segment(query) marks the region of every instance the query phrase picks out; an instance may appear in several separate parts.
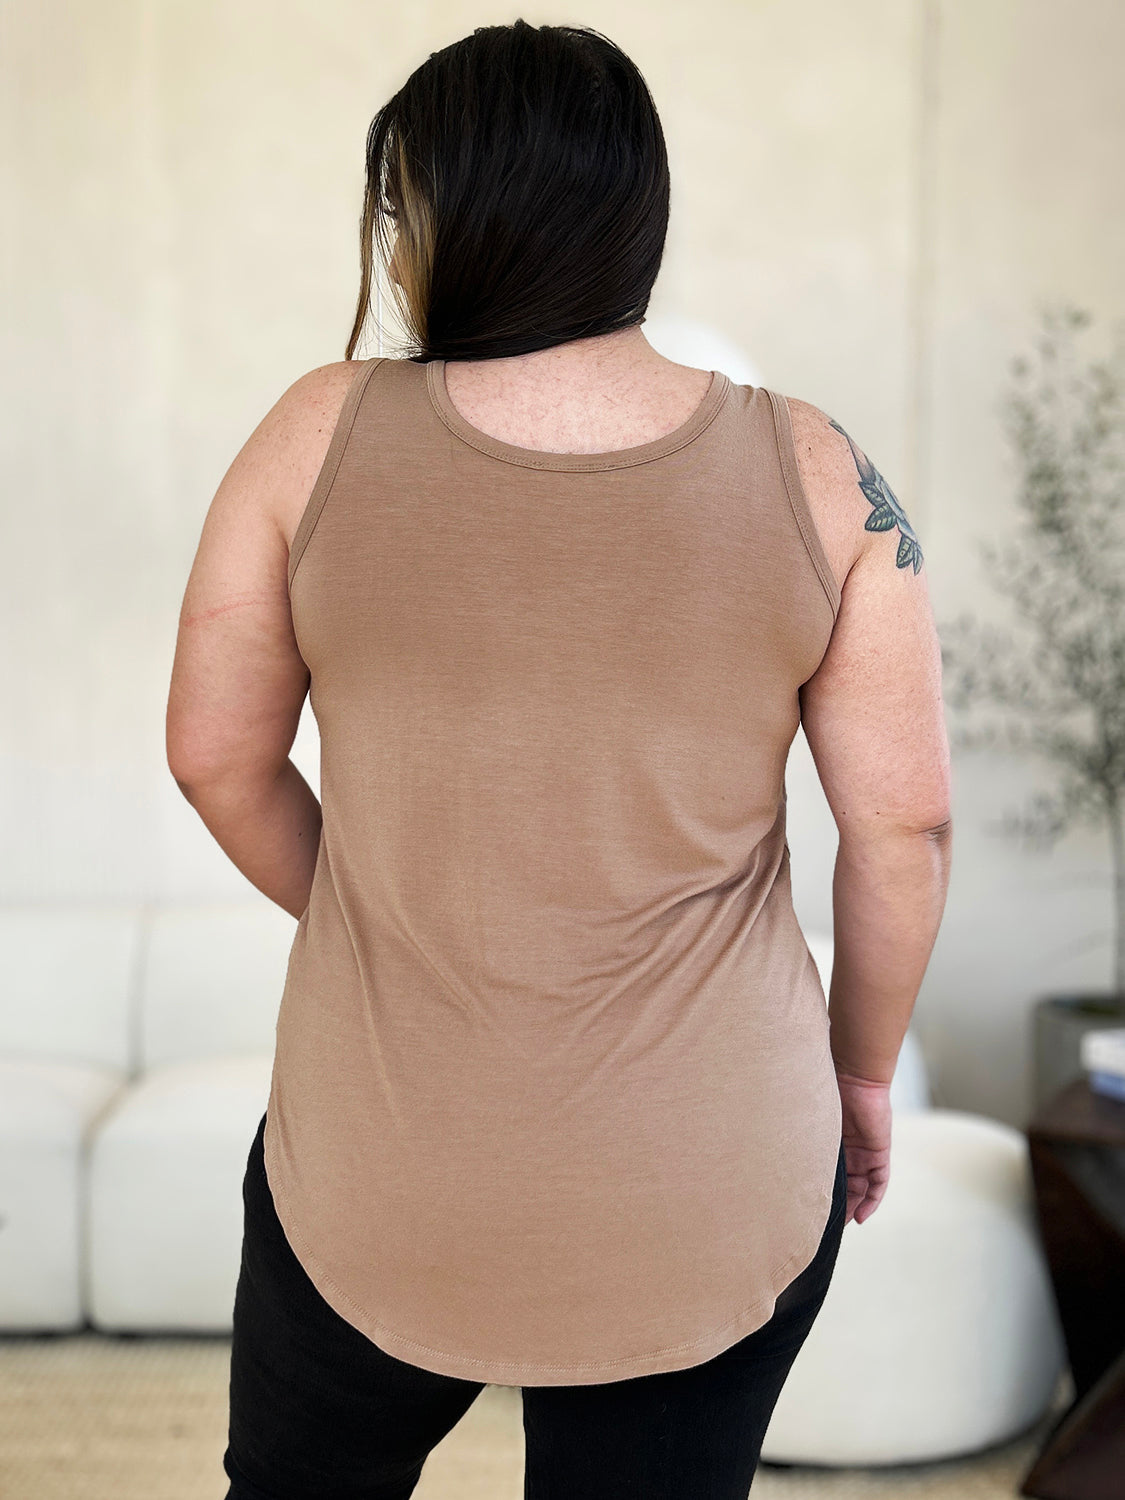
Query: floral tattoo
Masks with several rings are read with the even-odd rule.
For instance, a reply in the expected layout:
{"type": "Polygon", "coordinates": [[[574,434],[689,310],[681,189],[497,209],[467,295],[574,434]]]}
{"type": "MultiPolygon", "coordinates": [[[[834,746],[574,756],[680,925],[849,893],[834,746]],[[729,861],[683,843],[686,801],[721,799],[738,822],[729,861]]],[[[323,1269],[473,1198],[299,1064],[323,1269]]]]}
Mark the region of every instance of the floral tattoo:
{"type": "Polygon", "coordinates": [[[911,566],[917,575],[924,561],[919,541],[899,501],[883,477],[838,422],[830,418],[830,425],[847,439],[859,474],[859,487],[874,508],[865,521],[865,529],[876,531],[887,531],[897,526],[900,536],[895,565],[900,568],[911,566]]]}

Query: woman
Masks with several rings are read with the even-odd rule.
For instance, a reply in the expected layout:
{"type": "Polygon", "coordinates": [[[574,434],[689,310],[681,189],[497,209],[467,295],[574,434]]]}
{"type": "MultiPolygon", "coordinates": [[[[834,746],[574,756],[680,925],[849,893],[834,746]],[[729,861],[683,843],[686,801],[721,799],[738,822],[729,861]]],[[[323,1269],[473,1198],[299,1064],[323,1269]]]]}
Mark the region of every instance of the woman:
{"type": "Polygon", "coordinates": [[[826,1295],[844,1225],[874,1212],[889,1180],[889,1081],[939,923],[949,870],[949,776],[937,645],[918,540],[884,480],[838,424],[810,404],[661,358],[641,332],[668,225],[669,171],[657,113],[638,69],[597,31],[516,23],[484,28],[429,58],[375,118],[368,138],[363,289],[345,360],[306,374],[283,395],[234,461],[209,511],[184,602],[167,719],[169,768],[212,833],[251,882],[299,919],[280,1007],[271,1091],[244,1176],[245,1227],[232,1348],[228,1500],[408,1497],[428,1456],[488,1382],[522,1387],[528,1495],[538,1500],[734,1500],[749,1492],[775,1399],[826,1295]],[[793,912],[785,824],[784,760],[802,722],[840,832],[830,1005],[793,912]],[[352,361],[371,295],[373,243],[388,253],[412,354],[352,361]],[[321,805],[288,757],[306,690],[321,728],[321,805]]]}

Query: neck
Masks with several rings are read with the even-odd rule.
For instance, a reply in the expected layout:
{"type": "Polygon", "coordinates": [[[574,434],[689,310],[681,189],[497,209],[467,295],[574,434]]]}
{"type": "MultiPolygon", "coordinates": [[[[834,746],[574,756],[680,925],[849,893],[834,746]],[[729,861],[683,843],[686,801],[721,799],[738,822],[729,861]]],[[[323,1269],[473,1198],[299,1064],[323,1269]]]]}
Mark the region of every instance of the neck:
{"type": "Polygon", "coordinates": [[[459,383],[469,371],[473,388],[482,390],[505,385],[510,379],[517,379],[523,384],[557,385],[573,388],[576,384],[594,382],[610,386],[618,379],[635,377],[638,373],[675,365],[657,352],[648,341],[641,327],[635,326],[596,337],[578,340],[521,355],[495,359],[455,361],[450,367],[459,383]]]}

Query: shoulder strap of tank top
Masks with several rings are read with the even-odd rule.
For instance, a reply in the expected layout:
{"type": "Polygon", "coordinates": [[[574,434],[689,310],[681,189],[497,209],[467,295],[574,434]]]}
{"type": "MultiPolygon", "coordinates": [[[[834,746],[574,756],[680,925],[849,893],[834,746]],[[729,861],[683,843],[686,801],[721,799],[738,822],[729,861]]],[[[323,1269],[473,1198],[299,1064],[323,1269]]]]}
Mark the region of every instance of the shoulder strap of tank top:
{"type": "Polygon", "coordinates": [[[291,587],[296,569],[329,494],[365,389],[376,367],[385,361],[385,357],[376,356],[364,362],[345,395],[326,453],[291,544],[288,565],[288,582],[291,587]]]}
{"type": "Polygon", "coordinates": [[[790,414],[786,397],[772,390],[766,390],[772,410],[777,448],[786,489],[792,510],[807,551],[819,577],[832,608],[834,618],[838,614],[841,600],[841,590],[829,563],[799,474],[790,414]]]}

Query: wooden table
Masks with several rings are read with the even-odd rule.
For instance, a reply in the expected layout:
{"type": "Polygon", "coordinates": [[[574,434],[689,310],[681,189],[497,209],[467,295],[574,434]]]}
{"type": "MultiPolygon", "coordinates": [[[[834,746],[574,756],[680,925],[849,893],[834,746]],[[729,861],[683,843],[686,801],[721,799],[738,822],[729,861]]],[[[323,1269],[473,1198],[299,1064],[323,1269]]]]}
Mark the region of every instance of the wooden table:
{"type": "Polygon", "coordinates": [[[1051,1431],[1039,1455],[1021,1483],[1019,1493],[1040,1500],[1125,1500],[1125,1103],[1093,1092],[1083,1077],[1066,1085],[1044,1102],[1026,1125],[1041,1236],[1046,1253],[1076,1392],[1074,1401],[1051,1431]]]}

